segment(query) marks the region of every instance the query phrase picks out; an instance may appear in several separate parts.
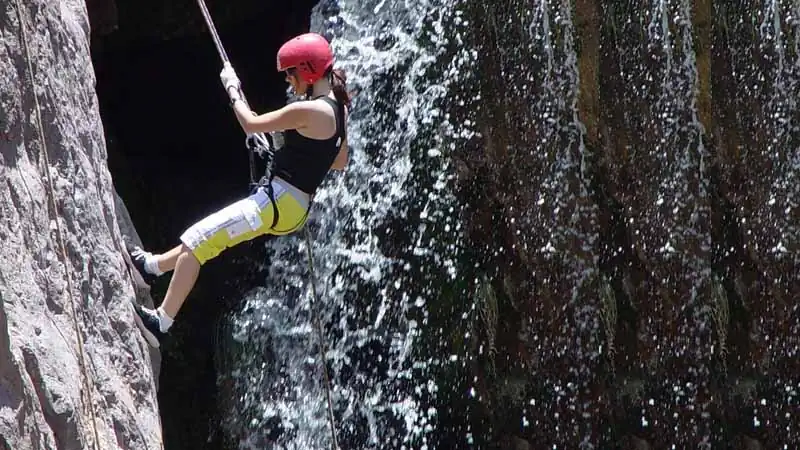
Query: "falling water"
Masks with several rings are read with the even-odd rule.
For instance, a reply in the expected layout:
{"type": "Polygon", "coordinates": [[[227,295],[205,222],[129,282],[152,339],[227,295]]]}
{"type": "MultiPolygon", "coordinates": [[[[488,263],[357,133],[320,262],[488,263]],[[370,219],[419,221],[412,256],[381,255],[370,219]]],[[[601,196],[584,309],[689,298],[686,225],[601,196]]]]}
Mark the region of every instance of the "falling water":
{"type": "Polygon", "coordinates": [[[662,317],[669,318],[668,326],[677,328],[672,332],[665,332],[655,351],[658,359],[651,370],[655,372],[668,371],[672,376],[663,380],[648,401],[641,418],[642,427],[649,427],[654,418],[648,414],[654,409],[661,415],[673,405],[680,405],[693,412],[684,416],[678,428],[679,432],[671,442],[708,442],[711,432],[708,410],[710,361],[713,351],[710,327],[712,312],[710,288],[711,278],[711,260],[710,205],[705,161],[708,156],[703,140],[704,130],[698,119],[696,104],[698,79],[692,33],[691,2],[687,0],[674,1],[654,1],[648,29],[652,55],[656,55],[652,71],[655,101],[651,110],[656,132],[650,149],[641,149],[655,167],[650,182],[654,202],[641,206],[646,215],[635,231],[641,238],[634,241],[653,267],[658,289],[665,293],[662,317]],[[648,223],[656,229],[663,233],[650,233],[644,228],[648,223]],[[657,395],[663,393],[670,392],[669,397],[657,395]],[[649,400],[660,398],[663,403],[649,400]]]}
{"type": "Polygon", "coordinates": [[[617,281],[621,303],[630,318],[625,320],[637,332],[619,340],[620,352],[630,356],[616,361],[618,391],[611,396],[613,402],[629,412],[638,411],[638,418],[618,424],[615,433],[633,434],[652,442],[662,443],[669,426],[670,443],[700,442],[708,438],[709,360],[713,353],[711,331],[711,233],[705,131],[698,117],[697,98],[699,82],[694,44],[691,0],[651,0],[627,7],[604,1],[607,17],[603,35],[609,49],[602,59],[611,72],[605,82],[601,80],[601,96],[610,138],[606,148],[609,179],[607,188],[617,204],[616,218],[627,233],[608,250],[617,261],[608,269],[617,281]],[[687,414],[673,416],[675,408],[686,408],[687,414]]]}
{"type": "Polygon", "coordinates": [[[472,192],[479,200],[470,205],[470,237],[485,249],[480,256],[482,276],[476,287],[476,299],[485,348],[479,348],[476,357],[481,366],[474,372],[484,428],[476,439],[477,447],[515,448],[522,439],[537,449],[559,442],[572,448],[585,447],[595,439],[591,417],[595,417],[599,399],[592,393],[602,350],[599,340],[598,257],[597,211],[588,189],[589,152],[584,143],[585,129],[577,114],[579,79],[571,3],[561,1],[508,1],[490,2],[467,1],[470,19],[476,22],[468,42],[477,49],[480,70],[473,73],[472,86],[480,86],[481,100],[466,105],[475,111],[482,139],[474,154],[463,157],[471,175],[464,183],[478,185],[472,192]]]}
{"type": "Polygon", "coordinates": [[[454,77],[441,70],[461,64],[452,54],[443,58],[447,41],[442,36],[442,24],[455,18],[445,1],[417,2],[351,1],[322,2],[315,8],[312,30],[330,36],[337,59],[336,66],[347,72],[349,89],[357,92],[349,118],[348,139],[352,157],[346,173],[332,175],[316,197],[309,222],[313,243],[314,270],[310,273],[306,255],[308,248],[300,235],[273,242],[266,285],[250,295],[229,326],[235,341],[227,344],[238,356],[223,378],[239,396],[229,427],[232,435],[239,437],[239,448],[329,449],[332,443],[323,376],[320,365],[319,344],[326,346],[325,362],[330,373],[338,439],[341,448],[425,448],[438,417],[433,403],[439,390],[429,367],[450,361],[450,355],[435,354],[424,341],[438,341],[437,332],[420,330],[428,324],[430,302],[441,300],[458,275],[459,237],[458,211],[448,187],[452,179],[445,154],[470,133],[466,127],[452,123],[440,106],[454,77]],[[316,312],[324,325],[324,342],[320,342],[312,320],[316,312]],[[312,299],[311,280],[316,281],[319,299],[312,299]]]}
{"type": "Polygon", "coordinates": [[[796,180],[800,161],[800,145],[798,96],[800,92],[800,16],[800,4],[796,2],[772,0],[763,2],[759,7],[758,44],[762,64],[753,64],[743,69],[744,73],[751,76],[753,94],[762,100],[754,118],[763,134],[756,138],[756,144],[763,147],[762,179],[752,181],[761,185],[756,188],[767,198],[752,207],[750,217],[744,218],[747,237],[746,245],[754,250],[762,260],[774,262],[788,269],[797,264],[797,252],[800,236],[797,229],[796,210],[800,189],[796,180]]]}
{"type": "MultiPolygon", "coordinates": [[[[711,79],[711,92],[721,92],[712,115],[700,105],[701,66],[691,0],[599,1],[598,80],[583,80],[581,59],[592,50],[576,39],[576,5],[560,0],[327,1],[316,6],[311,28],[329,36],[355,97],[348,130],[352,158],[346,173],[332,175],[317,195],[310,222],[315,270],[309,271],[302,234],[272,241],[264,287],[250,294],[228,325],[230,362],[221,379],[236,395],[228,427],[239,448],[329,448],[332,442],[319,346],[324,345],[338,439],[342,448],[510,448],[514,446],[596,448],[624,443],[686,446],[719,444],[723,420],[715,410],[726,384],[757,384],[727,364],[735,336],[728,336],[758,282],[777,298],[789,297],[796,286],[780,274],[797,269],[798,151],[798,131],[798,4],[787,0],[741,5],[745,11],[758,11],[757,25],[740,20],[736,9],[721,9],[713,38],[728,45],[714,51],[731,70],[711,79]],[[580,111],[582,88],[596,82],[598,107],[580,111]],[[597,133],[590,135],[580,118],[593,111],[597,133]],[[748,173],[746,191],[729,175],[737,170],[748,173]],[[729,231],[718,232],[719,216],[733,217],[729,231]],[[313,314],[322,319],[324,339],[319,341],[313,314]],[[708,116],[716,125],[710,133],[699,118],[708,116]],[[722,195],[733,195],[734,208],[722,205],[722,195]],[[312,299],[310,281],[316,281],[319,299],[312,299]],[[763,65],[751,64],[754,45],[763,65]],[[739,130],[748,127],[760,130],[749,136],[739,130]]],[[[747,305],[754,314],[775,315],[766,302],[747,305]]]]}
{"type": "Polygon", "coordinates": [[[730,419],[744,440],[756,440],[765,448],[794,448],[800,440],[795,413],[800,387],[798,358],[800,318],[796,300],[800,292],[797,280],[800,263],[800,236],[798,206],[800,195],[800,107],[800,2],[788,0],[750,0],[716,6],[715,11],[719,23],[715,57],[722,62],[722,74],[714,92],[719,104],[718,119],[722,144],[719,153],[725,199],[733,212],[728,226],[734,238],[729,238],[721,252],[730,261],[726,266],[733,317],[740,316],[732,330],[740,329],[738,336],[732,333],[730,352],[738,357],[729,359],[724,398],[733,412],[730,419]],[[741,20],[741,11],[748,11],[748,20],[741,20]]]}

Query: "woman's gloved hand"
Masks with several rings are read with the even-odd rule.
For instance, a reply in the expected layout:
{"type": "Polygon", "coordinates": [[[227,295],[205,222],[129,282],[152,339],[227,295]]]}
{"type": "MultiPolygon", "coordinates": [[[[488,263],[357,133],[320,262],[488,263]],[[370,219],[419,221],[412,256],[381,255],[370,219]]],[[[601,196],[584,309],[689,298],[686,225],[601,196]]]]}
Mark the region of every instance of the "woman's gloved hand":
{"type": "Polygon", "coordinates": [[[225,62],[222,70],[220,76],[221,81],[232,102],[234,102],[241,99],[241,84],[237,75],[230,62],[225,62]]]}

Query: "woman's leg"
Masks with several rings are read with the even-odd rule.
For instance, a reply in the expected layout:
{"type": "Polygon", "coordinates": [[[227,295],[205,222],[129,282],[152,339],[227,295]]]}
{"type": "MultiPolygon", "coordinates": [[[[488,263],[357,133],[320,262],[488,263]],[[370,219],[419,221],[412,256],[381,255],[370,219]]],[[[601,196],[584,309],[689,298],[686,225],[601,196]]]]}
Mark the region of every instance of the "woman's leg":
{"type": "Polygon", "coordinates": [[[181,244],[162,254],[153,255],[156,259],[159,270],[163,273],[169,272],[175,269],[179,256],[189,249],[185,245],[181,244]]]}
{"type": "Polygon", "coordinates": [[[148,342],[155,347],[159,347],[189,294],[194,286],[201,266],[218,255],[227,248],[269,232],[273,209],[267,198],[261,193],[237,202],[205,218],[188,228],[180,237],[181,244],[160,255],[138,254],[133,256],[134,265],[142,266],[143,270],[152,274],[156,266],[159,271],[173,270],[172,277],[166,294],[160,306],[154,310],[143,307],[137,304],[133,305],[137,315],[137,322],[148,342]]]}
{"type": "Polygon", "coordinates": [[[134,303],[134,308],[138,317],[138,322],[148,342],[155,347],[159,347],[162,340],[171,326],[182,305],[191,291],[197,279],[201,264],[188,246],[182,244],[165,253],[169,265],[174,271],[166,294],[160,306],[154,310],[146,309],[134,303]]]}
{"type": "Polygon", "coordinates": [[[126,245],[129,256],[134,266],[137,270],[146,284],[150,285],[158,277],[170,271],[174,270],[178,258],[182,251],[182,245],[179,245],[162,254],[153,254],[144,250],[137,246],[130,245],[126,245]]]}
{"type": "Polygon", "coordinates": [[[274,210],[267,195],[262,190],[207,217],[186,230],[180,238],[182,244],[160,255],[152,255],[157,259],[159,271],[174,270],[165,298],[156,310],[147,309],[135,304],[134,307],[146,338],[153,346],[158,347],[177,315],[196,282],[200,268],[204,263],[214,258],[226,249],[267,233],[280,234],[291,232],[302,224],[306,218],[307,203],[302,203],[286,193],[286,189],[281,186],[282,190],[276,193],[278,207],[281,212],[278,226],[272,230],[274,210]]]}
{"type": "Polygon", "coordinates": [[[191,291],[197,279],[200,269],[200,263],[185,244],[176,247],[178,251],[171,250],[170,252],[176,253],[175,257],[170,256],[173,260],[172,265],[174,272],[170,281],[168,289],[160,308],[171,319],[175,318],[185,300],[191,291]]]}

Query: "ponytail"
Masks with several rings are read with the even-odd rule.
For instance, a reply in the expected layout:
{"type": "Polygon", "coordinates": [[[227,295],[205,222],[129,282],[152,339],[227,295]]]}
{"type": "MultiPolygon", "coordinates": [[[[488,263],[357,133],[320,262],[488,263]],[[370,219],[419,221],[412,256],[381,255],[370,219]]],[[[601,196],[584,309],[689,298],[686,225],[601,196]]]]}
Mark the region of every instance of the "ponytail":
{"type": "Polygon", "coordinates": [[[344,71],[340,69],[334,69],[329,71],[329,78],[332,90],[337,101],[349,109],[351,101],[351,96],[348,92],[346,83],[347,79],[344,71]]]}

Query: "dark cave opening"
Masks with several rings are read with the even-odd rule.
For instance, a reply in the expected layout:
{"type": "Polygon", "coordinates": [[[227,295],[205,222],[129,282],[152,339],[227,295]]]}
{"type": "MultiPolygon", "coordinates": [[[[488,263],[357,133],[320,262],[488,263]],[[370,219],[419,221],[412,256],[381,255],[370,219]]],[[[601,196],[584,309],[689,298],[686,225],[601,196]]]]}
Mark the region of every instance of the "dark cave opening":
{"type": "MultiPolygon", "coordinates": [[[[209,33],[205,29],[196,3],[185,1],[172,5],[169,13],[176,15],[151,28],[152,12],[145,13],[155,2],[88,1],[92,27],[92,58],[97,80],[96,88],[108,147],[108,163],[117,191],[125,203],[146,249],[159,253],[179,244],[178,237],[192,223],[249,193],[249,164],[243,133],[235,119],[218,77],[222,65],[209,33]],[[169,28],[164,22],[177,23],[184,16],[193,18],[189,26],[169,28]]],[[[220,320],[249,289],[264,281],[257,268],[265,261],[264,237],[229,250],[204,266],[196,285],[170,332],[171,338],[163,346],[158,398],[166,450],[229,448],[219,425],[214,343],[220,320]]],[[[253,111],[264,112],[284,105],[286,84],[274,65],[276,49],[289,37],[308,30],[312,1],[288,5],[245,2],[240,17],[230,7],[216,24],[223,43],[238,74],[253,111]]],[[[169,282],[168,275],[158,280],[152,289],[154,301],[159,304],[169,282]]],[[[259,176],[264,165],[256,158],[259,176]]]]}

